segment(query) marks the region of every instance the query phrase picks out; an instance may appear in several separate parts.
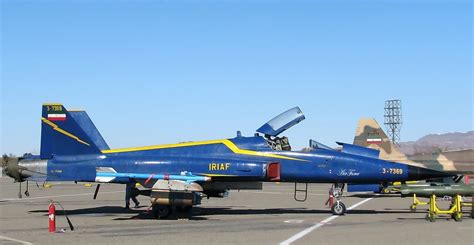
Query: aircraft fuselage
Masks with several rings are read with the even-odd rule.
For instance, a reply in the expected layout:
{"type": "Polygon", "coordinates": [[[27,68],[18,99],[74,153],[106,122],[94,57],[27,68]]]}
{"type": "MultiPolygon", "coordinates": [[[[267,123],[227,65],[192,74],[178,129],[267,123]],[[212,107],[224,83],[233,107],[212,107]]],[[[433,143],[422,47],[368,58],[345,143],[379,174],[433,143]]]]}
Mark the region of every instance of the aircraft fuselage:
{"type": "MultiPolygon", "coordinates": [[[[420,179],[420,173],[414,174],[412,167],[403,164],[326,149],[315,149],[310,152],[276,151],[267,146],[264,138],[259,136],[253,137],[239,137],[231,139],[201,142],[190,142],[178,144],[102,151],[102,154],[94,155],[66,156],[56,156],[44,163],[48,166],[42,166],[47,172],[46,181],[67,181],[94,182],[96,178],[96,167],[109,167],[114,169],[118,172],[152,174],[163,173],[173,175],[179,175],[187,172],[200,176],[210,176],[213,180],[246,181],[272,181],[268,172],[269,163],[279,163],[279,182],[334,183],[374,183],[420,179]]],[[[117,178],[112,182],[119,183],[128,183],[131,179],[125,178],[117,178]]],[[[33,165],[20,162],[20,166],[32,170],[33,165]]]]}

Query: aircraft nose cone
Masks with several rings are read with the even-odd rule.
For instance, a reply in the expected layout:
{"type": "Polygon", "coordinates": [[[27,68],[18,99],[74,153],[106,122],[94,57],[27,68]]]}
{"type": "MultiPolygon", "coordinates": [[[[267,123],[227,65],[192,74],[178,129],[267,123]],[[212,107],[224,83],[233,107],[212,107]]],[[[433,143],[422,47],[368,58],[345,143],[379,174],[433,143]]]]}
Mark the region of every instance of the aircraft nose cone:
{"type": "Polygon", "coordinates": [[[432,179],[450,177],[454,176],[455,175],[451,174],[440,171],[424,168],[417,167],[413,166],[408,166],[408,180],[421,180],[432,179]]]}

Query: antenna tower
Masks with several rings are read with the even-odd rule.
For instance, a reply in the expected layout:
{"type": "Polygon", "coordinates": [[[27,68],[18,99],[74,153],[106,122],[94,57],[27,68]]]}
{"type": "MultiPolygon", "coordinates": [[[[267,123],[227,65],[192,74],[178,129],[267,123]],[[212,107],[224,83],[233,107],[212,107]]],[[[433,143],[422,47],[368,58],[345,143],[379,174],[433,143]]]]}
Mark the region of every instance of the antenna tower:
{"type": "Polygon", "coordinates": [[[389,137],[393,143],[399,145],[400,141],[400,132],[402,124],[402,111],[401,100],[387,100],[386,102],[385,100],[384,117],[384,123],[388,132],[389,136],[389,137]]]}

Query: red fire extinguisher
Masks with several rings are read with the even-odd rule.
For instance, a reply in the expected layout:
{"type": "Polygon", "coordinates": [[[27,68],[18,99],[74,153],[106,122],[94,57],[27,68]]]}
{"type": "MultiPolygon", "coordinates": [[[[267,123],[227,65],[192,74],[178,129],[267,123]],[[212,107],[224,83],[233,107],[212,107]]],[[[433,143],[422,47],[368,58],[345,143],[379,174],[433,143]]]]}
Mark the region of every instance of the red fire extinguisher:
{"type": "Polygon", "coordinates": [[[49,232],[56,232],[56,218],[55,216],[56,208],[53,202],[51,201],[49,205],[48,211],[49,223],[49,232]]]}

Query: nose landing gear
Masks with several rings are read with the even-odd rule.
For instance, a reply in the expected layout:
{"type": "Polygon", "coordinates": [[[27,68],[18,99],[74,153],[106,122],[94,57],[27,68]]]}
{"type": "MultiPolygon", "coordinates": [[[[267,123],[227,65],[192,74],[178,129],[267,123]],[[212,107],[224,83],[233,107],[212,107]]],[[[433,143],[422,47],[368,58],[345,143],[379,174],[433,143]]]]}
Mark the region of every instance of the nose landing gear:
{"type": "Polygon", "coordinates": [[[329,191],[329,198],[327,202],[325,202],[331,206],[331,212],[335,215],[343,215],[345,214],[347,210],[345,204],[341,201],[343,193],[343,190],[345,185],[342,183],[336,183],[331,186],[331,187],[329,191]]]}

